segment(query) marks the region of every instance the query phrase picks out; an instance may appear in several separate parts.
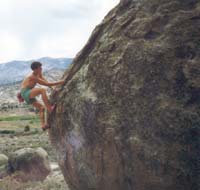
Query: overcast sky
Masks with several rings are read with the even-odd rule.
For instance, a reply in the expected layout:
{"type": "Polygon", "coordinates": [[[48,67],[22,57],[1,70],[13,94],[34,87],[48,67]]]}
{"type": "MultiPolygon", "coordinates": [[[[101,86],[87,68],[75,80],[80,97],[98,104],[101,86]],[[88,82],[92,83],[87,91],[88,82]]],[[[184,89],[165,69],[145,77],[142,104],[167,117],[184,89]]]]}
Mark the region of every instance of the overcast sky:
{"type": "Polygon", "coordinates": [[[120,0],[0,0],[0,63],[16,60],[26,60],[39,58],[48,56],[51,57],[74,57],[81,49],[84,46],[95,26],[101,22],[104,17],[112,8],[118,4],[120,0]]]}

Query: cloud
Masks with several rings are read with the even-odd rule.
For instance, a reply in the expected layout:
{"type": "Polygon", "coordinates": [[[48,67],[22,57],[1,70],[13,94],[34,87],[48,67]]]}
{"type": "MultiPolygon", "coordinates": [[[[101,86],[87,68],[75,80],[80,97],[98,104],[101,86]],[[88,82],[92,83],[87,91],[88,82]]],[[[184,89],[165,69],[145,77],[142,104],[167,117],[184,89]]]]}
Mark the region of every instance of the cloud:
{"type": "Polygon", "coordinates": [[[45,56],[60,57],[74,57],[86,42],[95,26],[100,23],[103,18],[111,8],[113,8],[120,0],[77,0],[0,0],[0,50],[0,62],[16,59],[31,59],[45,56]]]}
{"type": "Polygon", "coordinates": [[[0,47],[1,51],[0,52],[0,56],[2,60],[6,60],[5,61],[10,59],[10,55],[14,56],[12,57],[20,58],[20,55],[23,51],[23,46],[20,41],[19,38],[12,33],[8,33],[7,31],[0,31],[1,40],[0,47]]]}

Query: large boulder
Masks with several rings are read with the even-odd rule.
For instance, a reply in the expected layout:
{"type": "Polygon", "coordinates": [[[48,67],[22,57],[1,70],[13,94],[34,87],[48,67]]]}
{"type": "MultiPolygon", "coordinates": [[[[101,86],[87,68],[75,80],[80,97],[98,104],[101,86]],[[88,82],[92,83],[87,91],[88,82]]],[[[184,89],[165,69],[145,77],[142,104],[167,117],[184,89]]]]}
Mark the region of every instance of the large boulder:
{"type": "Polygon", "coordinates": [[[57,109],[49,116],[51,142],[57,152],[59,164],[67,182],[72,190],[86,190],[90,189],[105,190],[197,190],[199,181],[199,157],[198,153],[200,145],[198,134],[200,123],[200,0],[122,0],[105,18],[101,24],[96,27],[87,44],[74,60],[72,65],[63,77],[66,81],[65,85],[52,97],[52,101],[57,102],[57,109]]]}
{"type": "Polygon", "coordinates": [[[44,149],[40,148],[35,149],[31,148],[25,148],[16,151],[10,155],[9,160],[9,169],[11,173],[14,173],[17,178],[18,179],[24,181],[43,181],[48,175],[51,171],[50,164],[48,159],[48,155],[46,151],[44,149]]]}
{"type": "Polygon", "coordinates": [[[8,157],[6,155],[2,154],[0,154],[0,179],[7,176],[8,174],[8,157]]]}

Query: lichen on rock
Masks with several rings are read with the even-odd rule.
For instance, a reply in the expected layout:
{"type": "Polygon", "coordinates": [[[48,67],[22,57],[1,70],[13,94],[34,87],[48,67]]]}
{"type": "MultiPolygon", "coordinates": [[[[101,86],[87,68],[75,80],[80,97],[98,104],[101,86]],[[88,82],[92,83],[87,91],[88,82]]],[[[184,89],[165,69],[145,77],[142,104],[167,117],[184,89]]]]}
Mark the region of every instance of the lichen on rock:
{"type": "Polygon", "coordinates": [[[96,27],[87,43],[74,60],[72,65],[64,76],[66,83],[52,100],[57,103],[57,108],[49,119],[51,127],[50,132],[50,140],[58,156],[58,160],[66,181],[72,190],[92,189],[99,190],[175,190],[179,189],[198,190],[198,170],[199,166],[198,153],[200,145],[199,137],[200,115],[199,107],[200,103],[199,75],[200,57],[200,40],[199,36],[200,26],[200,2],[196,0],[122,0],[104,19],[101,24],[96,27]]]}

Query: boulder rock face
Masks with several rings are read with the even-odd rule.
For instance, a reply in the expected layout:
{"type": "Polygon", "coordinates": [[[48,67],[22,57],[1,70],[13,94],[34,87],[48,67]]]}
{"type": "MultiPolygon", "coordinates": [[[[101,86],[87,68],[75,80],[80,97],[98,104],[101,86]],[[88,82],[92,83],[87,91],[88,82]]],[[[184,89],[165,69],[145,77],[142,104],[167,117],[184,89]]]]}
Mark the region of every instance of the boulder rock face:
{"type": "Polygon", "coordinates": [[[44,149],[40,148],[35,149],[29,148],[26,148],[15,151],[9,158],[9,169],[11,173],[15,173],[16,178],[23,181],[43,181],[51,171],[50,164],[48,160],[48,155],[46,151],[44,149]]]}
{"type": "Polygon", "coordinates": [[[76,57],[71,67],[64,75],[66,82],[57,94],[52,94],[52,101],[57,102],[57,107],[54,113],[49,117],[50,128],[50,139],[57,153],[60,167],[68,184],[72,190],[161,190],[198,190],[199,174],[199,159],[198,151],[200,144],[198,134],[200,122],[200,0],[123,0],[105,17],[101,24],[96,27],[86,45],[76,57]]]}

